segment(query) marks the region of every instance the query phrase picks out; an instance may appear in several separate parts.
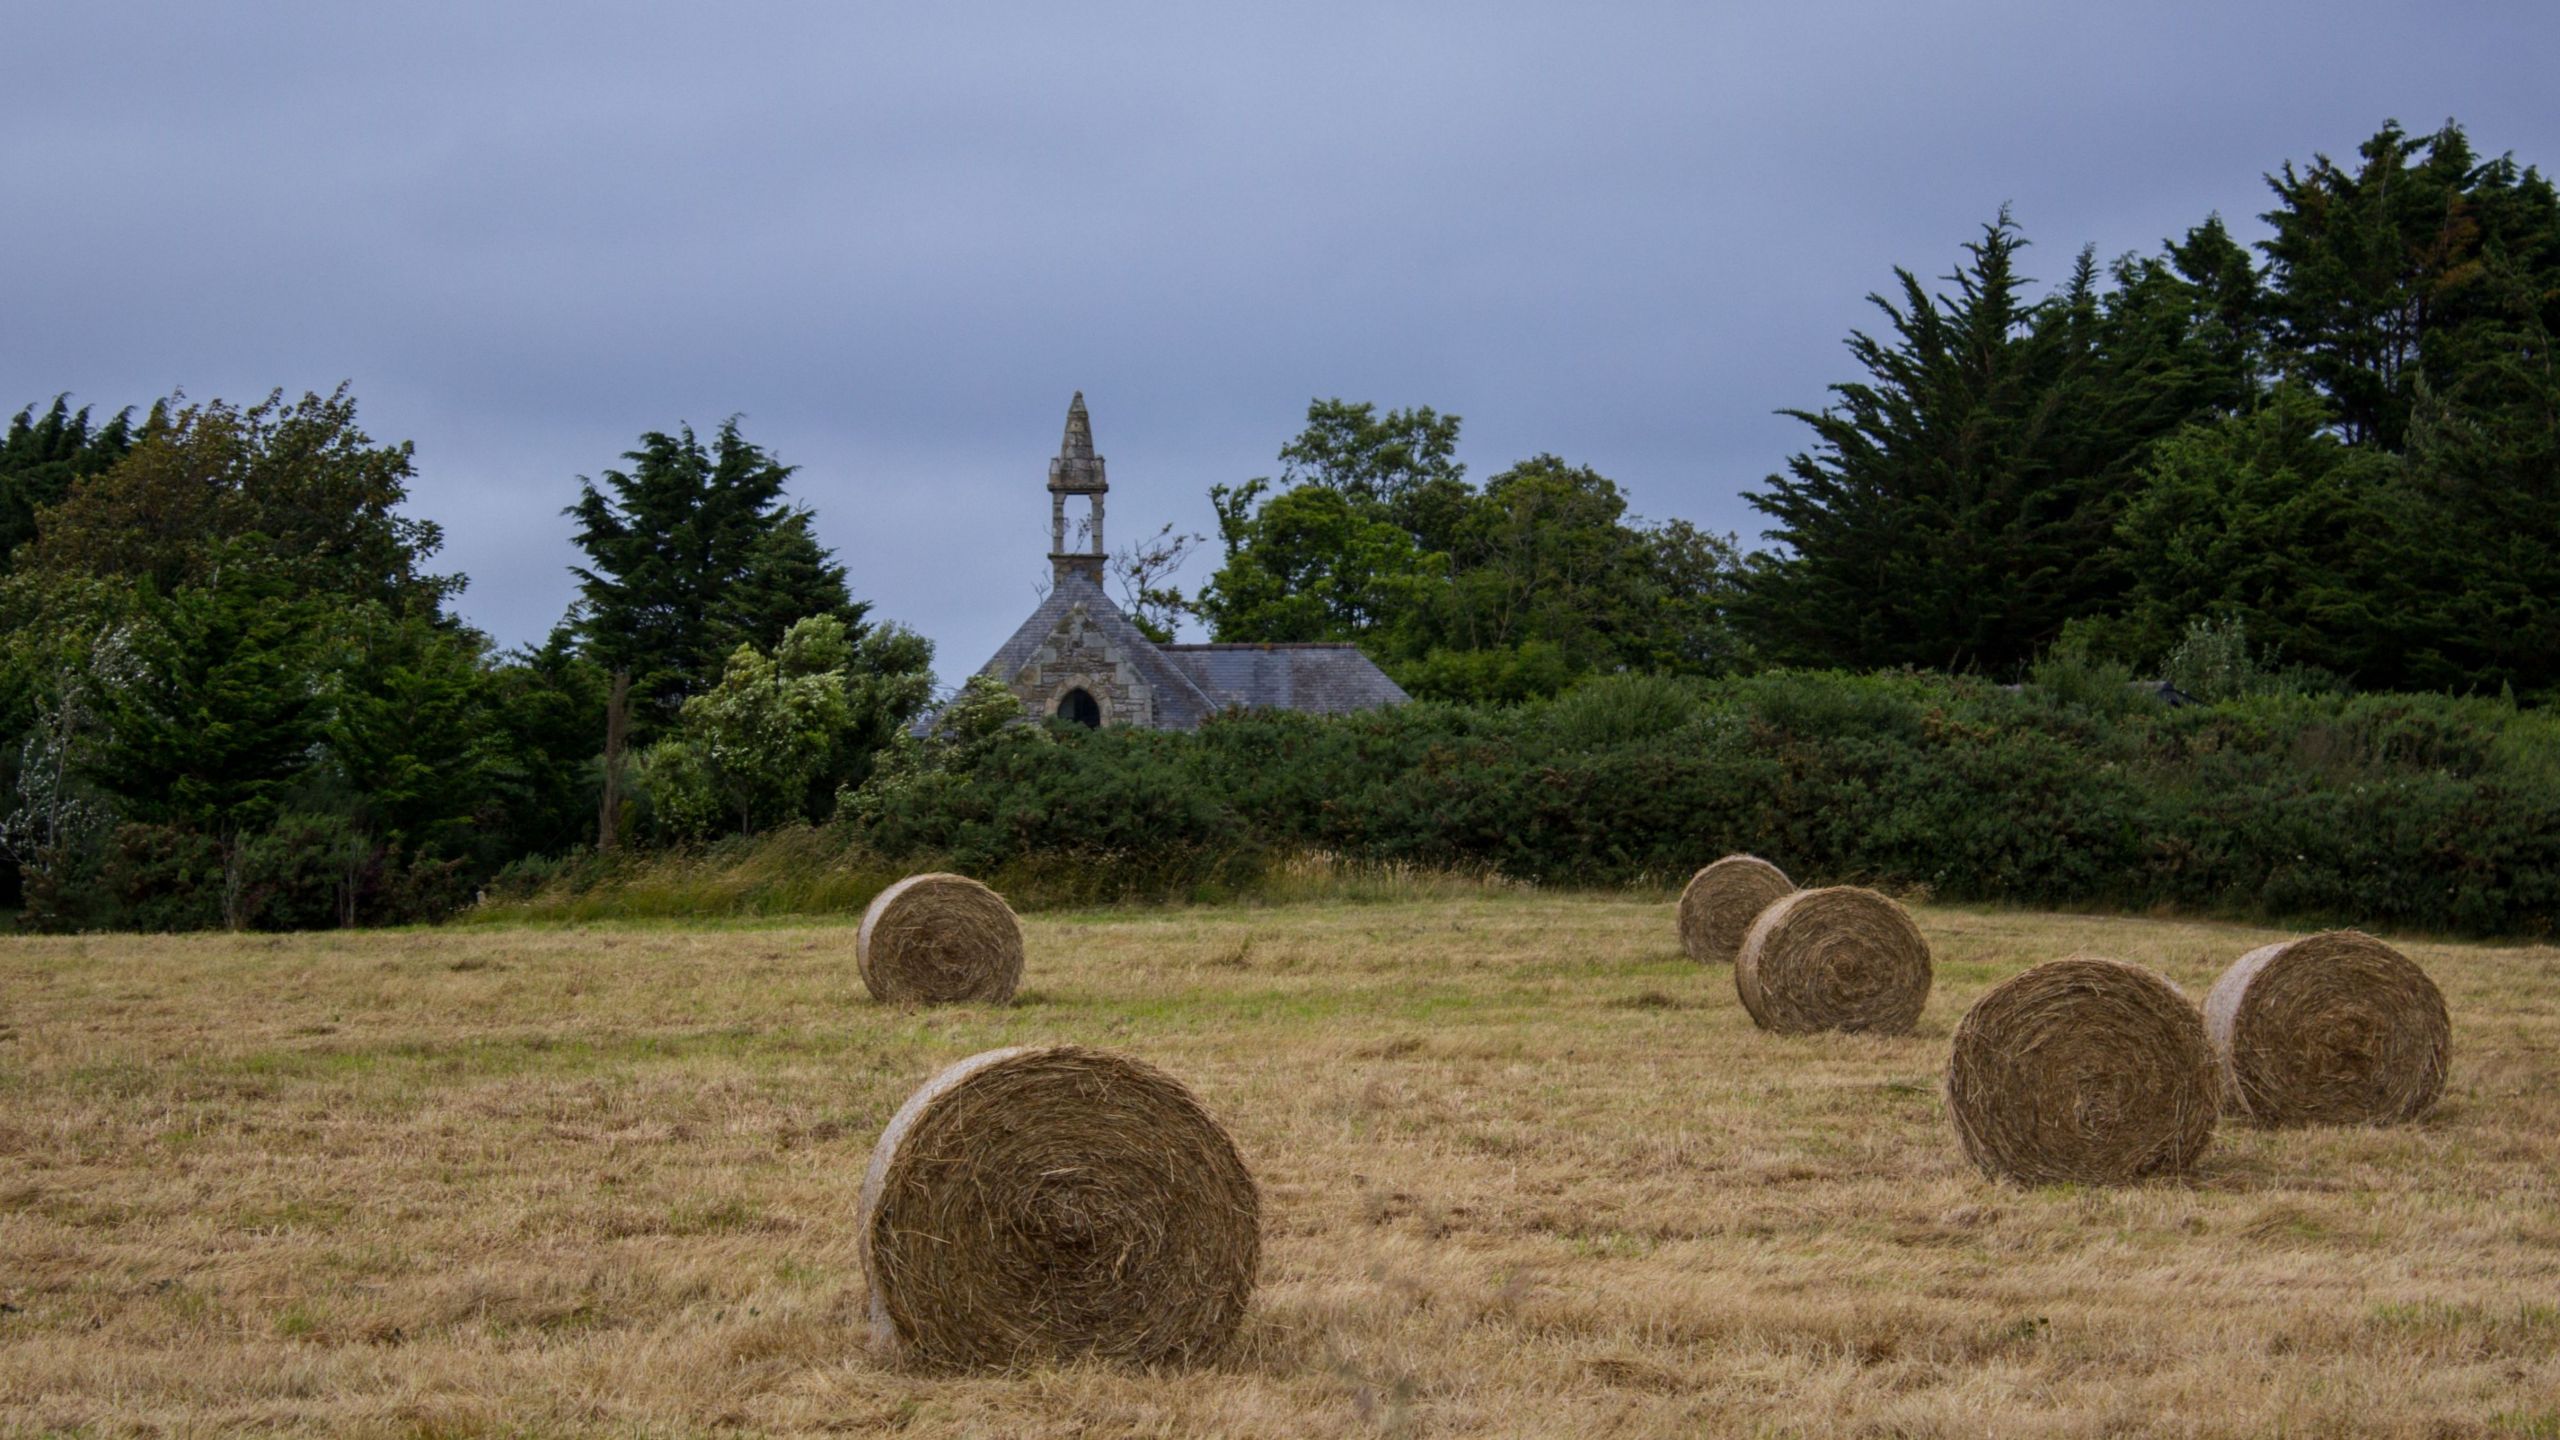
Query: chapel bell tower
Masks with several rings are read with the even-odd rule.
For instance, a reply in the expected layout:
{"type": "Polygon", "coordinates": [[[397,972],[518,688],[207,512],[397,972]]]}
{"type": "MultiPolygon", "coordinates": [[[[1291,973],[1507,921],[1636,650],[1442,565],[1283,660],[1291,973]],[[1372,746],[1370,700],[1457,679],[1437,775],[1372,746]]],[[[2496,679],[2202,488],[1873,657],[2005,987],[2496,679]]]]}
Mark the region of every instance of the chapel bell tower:
{"type": "Polygon", "coordinates": [[[1059,456],[1051,462],[1047,486],[1052,504],[1052,546],[1050,555],[1055,579],[1062,582],[1071,575],[1081,576],[1097,586],[1102,584],[1105,558],[1104,537],[1104,502],[1107,486],[1103,460],[1095,454],[1087,412],[1080,390],[1071,401],[1059,456]],[[1086,524],[1088,548],[1069,552],[1066,502],[1071,494],[1087,497],[1091,506],[1086,524]]]}

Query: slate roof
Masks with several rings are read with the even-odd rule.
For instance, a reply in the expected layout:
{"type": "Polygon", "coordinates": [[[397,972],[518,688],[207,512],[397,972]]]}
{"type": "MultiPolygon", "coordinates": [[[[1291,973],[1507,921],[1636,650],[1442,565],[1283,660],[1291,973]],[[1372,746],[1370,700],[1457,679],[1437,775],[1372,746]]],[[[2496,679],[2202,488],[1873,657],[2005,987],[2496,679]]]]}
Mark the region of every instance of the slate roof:
{"type": "Polygon", "coordinates": [[[1355,645],[1345,643],[1229,644],[1180,644],[1157,647],[1166,658],[1186,671],[1220,710],[1233,706],[1290,710],[1319,714],[1340,714],[1404,703],[1410,698],[1355,645]]]}

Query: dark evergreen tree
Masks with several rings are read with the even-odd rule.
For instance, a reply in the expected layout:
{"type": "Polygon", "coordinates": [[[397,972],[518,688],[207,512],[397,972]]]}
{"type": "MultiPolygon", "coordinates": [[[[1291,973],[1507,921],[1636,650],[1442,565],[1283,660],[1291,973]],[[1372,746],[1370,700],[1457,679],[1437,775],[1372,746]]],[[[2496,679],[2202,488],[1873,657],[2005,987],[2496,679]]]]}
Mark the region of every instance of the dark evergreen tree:
{"type": "Polygon", "coordinates": [[[834,616],[858,639],[867,606],[849,598],[844,571],[815,540],[809,512],[784,504],[782,491],[792,471],[743,437],[734,416],[722,424],[707,452],[687,426],[673,436],[649,431],[627,456],[631,470],[604,472],[606,491],[582,477],[580,499],[565,511],[580,524],[575,538],[591,565],[572,569],[581,581],[581,603],[571,616],[587,654],[612,677],[607,693],[597,832],[599,849],[611,849],[621,835],[626,750],[675,720],[685,700],[717,684],[730,654],[741,644],[769,652],[793,622],[812,615],[834,616]]]}
{"type": "MultiPolygon", "coordinates": [[[[2469,337],[2470,363],[2439,387],[2422,384],[2414,397],[2407,461],[2410,481],[2440,520],[2427,526],[2426,600],[2436,618],[2432,637],[2412,658],[2410,681],[2428,688],[2495,690],[2505,686],[2548,703],[2560,700],[2560,376],[2552,331],[2521,295],[2507,326],[2477,326],[2469,337]]],[[[2524,283],[2500,256],[2490,262],[2487,282],[2507,289],[2524,283]]]]}
{"type": "Polygon", "coordinates": [[[1814,429],[1819,442],[1747,499],[1777,522],[1769,534],[1789,549],[1753,571],[1745,612],[1767,651],[1784,660],[1863,667],[1914,664],[1962,669],[2010,663],[2051,639],[2065,619],[2077,558],[2052,527],[2080,521],[2078,495],[2050,493],[2059,483],[2042,444],[2054,419],[2050,349],[2035,343],[2034,314],[2015,261],[2025,243],[2005,213],[1966,248],[1971,259],[1951,276],[1953,296],[1933,297],[1912,273],[1898,270],[1900,302],[1870,296],[1893,330],[1890,343],[1855,331],[1848,348],[1871,379],[1833,386],[1836,404],[1822,412],[1788,411],[1814,429]]]}
{"type": "Polygon", "coordinates": [[[666,721],[685,698],[716,683],[729,654],[742,643],[770,651],[791,623],[808,615],[833,615],[857,632],[867,607],[848,597],[844,571],[814,539],[809,512],[784,504],[783,489],[792,472],[743,436],[734,417],[722,425],[707,451],[688,426],[673,435],[650,431],[627,456],[631,469],[605,471],[602,488],[582,477],[579,500],[565,511],[579,523],[575,540],[590,562],[572,570],[581,583],[581,608],[572,618],[587,654],[606,669],[630,674],[642,726],[666,721]]]}
{"type": "Polygon", "coordinates": [[[2120,262],[2106,288],[2093,254],[2082,251],[2067,282],[2045,301],[2030,301],[2017,260],[2026,242],[2005,212],[1971,243],[1946,295],[1932,295],[1910,271],[1897,271],[1899,298],[1871,297],[1892,328],[1886,339],[1855,331],[1848,346],[1869,379],[1834,386],[1835,405],[1821,412],[1785,411],[1814,428],[1818,443],[1749,497],[1786,550],[1759,558],[1748,580],[1742,610],[1749,630],[1773,659],[1859,667],[1907,665],[2011,672],[2055,641],[2070,621],[2109,609],[2128,580],[2114,543],[2115,521],[2152,446],[2192,418],[2241,404],[2254,389],[2257,345],[2248,262],[2216,223],[2199,228],[2157,260],[2120,262]]]}
{"type": "Polygon", "coordinates": [[[2443,518],[2429,529],[2438,562],[2429,568],[2435,623],[2432,640],[2413,657],[2412,680],[2431,688],[2512,688],[2547,701],[2560,699],[2560,368],[2553,355],[2560,334],[2560,197],[2546,178],[2504,156],[2475,168],[2462,205],[2479,232],[2477,251],[2448,300],[2452,323],[2438,324],[2423,344],[2424,372],[2412,388],[2407,453],[2412,481],[2443,518]]]}
{"type": "Polygon", "coordinates": [[[127,819],[211,840],[218,846],[222,919],[236,929],[248,916],[244,866],[252,838],[280,814],[290,793],[314,766],[324,715],[316,687],[315,607],[282,579],[247,562],[235,565],[220,588],[184,587],[165,597],[148,596],[132,640],[134,665],[98,692],[104,735],[81,761],[85,776],[119,801],[127,819]]]}
{"type": "Polygon", "coordinates": [[[2287,660],[2315,664],[2363,688],[2384,688],[2409,683],[2414,648],[2431,628],[2423,565],[2412,553],[2424,541],[2426,517],[2397,456],[2345,443],[2329,429],[2329,411],[2307,388],[2287,384],[2254,411],[2192,428],[2159,447],[2144,490],[2123,515],[2119,537],[2135,579],[2110,647],[2154,661],[2167,653],[2194,619],[2242,620],[2249,638],[2287,660]]]}
{"type": "Polygon", "coordinates": [[[344,797],[342,820],[368,847],[409,855],[499,860],[485,842],[504,830],[504,735],[494,710],[495,691],[483,662],[484,636],[362,604],[326,617],[320,734],[337,789],[344,797]]]}
{"type": "Polygon", "coordinates": [[[67,395],[57,396],[40,420],[30,405],[11,420],[5,439],[0,437],[0,574],[9,570],[14,552],[35,536],[37,512],[62,500],[76,480],[103,472],[121,460],[132,446],[131,410],[120,411],[104,424],[92,427],[90,406],[71,411],[67,395]]]}
{"type": "Polygon", "coordinates": [[[2167,452],[2122,535],[2143,576],[2111,642],[2130,657],[2149,659],[2188,621],[2229,615],[2294,658],[2332,668],[2362,687],[2472,690],[2508,686],[2531,696],[2560,687],[2560,491],[2560,387],[2555,387],[2550,342],[2560,319],[2560,203],[2546,179],[2506,157],[2480,162],[2457,125],[2417,138],[2390,123],[2362,146],[2354,169],[2322,157],[2269,178],[2279,206],[2268,214],[2267,365],[2299,382],[2261,414],[2227,419],[2167,452]]]}
{"type": "Polygon", "coordinates": [[[740,636],[742,643],[758,643],[755,637],[784,632],[797,620],[813,614],[833,615],[858,638],[869,605],[849,599],[846,571],[816,539],[813,511],[797,506],[784,508],[756,533],[737,577],[712,601],[710,630],[740,636]]]}
{"type": "Polygon", "coordinates": [[[2324,394],[2350,443],[2403,449],[2422,379],[2442,394],[2522,323],[2560,329],[2560,216],[2548,180],[2506,157],[2480,162],[2460,127],[2450,122],[2431,136],[2411,136],[2393,121],[2359,147],[2359,163],[2352,170],[2321,154],[2302,170],[2289,163],[2268,179],[2278,205],[2262,217],[2275,232],[2262,246],[2270,260],[2272,313],[2286,364],[2324,394]]]}
{"type": "Polygon", "coordinates": [[[2115,423],[2132,434],[2162,436],[2186,423],[2236,413],[2249,407],[2262,390],[2270,365],[2263,279],[2218,216],[2210,218],[2154,257],[2125,257],[2112,268],[2112,287],[2103,299],[2104,320],[2094,337],[2099,352],[2088,371],[2096,402],[2123,407],[2115,423]]]}
{"type": "Polygon", "coordinates": [[[501,657],[489,671],[490,704],[504,760],[497,783],[503,796],[506,827],[500,848],[503,857],[561,854],[594,836],[598,801],[598,739],[605,727],[611,676],[582,653],[573,627],[564,621],[539,646],[525,647],[501,657]]]}

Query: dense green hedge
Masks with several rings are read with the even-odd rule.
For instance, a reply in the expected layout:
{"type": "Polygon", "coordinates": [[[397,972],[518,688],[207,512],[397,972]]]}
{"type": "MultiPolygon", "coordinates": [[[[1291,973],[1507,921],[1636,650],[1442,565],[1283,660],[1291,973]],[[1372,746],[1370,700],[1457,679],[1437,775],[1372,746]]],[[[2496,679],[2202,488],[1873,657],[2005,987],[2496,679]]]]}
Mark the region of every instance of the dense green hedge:
{"type": "Polygon", "coordinates": [[[1078,863],[1118,876],[1129,894],[1241,880],[1260,857],[1317,849],[1353,859],[1477,867],[1544,884],[1670,883],[1727,850],[1758,852],[1807,882],[1874,882],[1956,899],[2193,912],[2465,933],[2549,935],[2560,912],[2560,719],[2499,701],[2401,695],[2264,697],[2178,709],[2116,684],[2006,688],[1935,676],[1780,673],[1711,683],[1624,677],[1588,685],[1553,702],[1499,710],[1427,705],[1330,720],[1279,714],[1232,715],[1191,734],[1020,730],[872,801],[860,842],[885,856],[930,855],[982,874],[1078,863]]]}

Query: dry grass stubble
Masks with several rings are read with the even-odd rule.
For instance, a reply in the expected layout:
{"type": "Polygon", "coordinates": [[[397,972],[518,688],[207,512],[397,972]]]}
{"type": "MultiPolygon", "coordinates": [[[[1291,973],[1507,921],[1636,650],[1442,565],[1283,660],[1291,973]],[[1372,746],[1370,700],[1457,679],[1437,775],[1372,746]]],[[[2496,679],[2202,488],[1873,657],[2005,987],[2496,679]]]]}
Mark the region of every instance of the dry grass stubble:
{"type": "Polygon", "coordinates": [[[22,1433],[450,1436],[764,1433],[1350,1435],[2537,1435],[2560,1421],[2560,950],[2403,943],[2444,989],[2461,1041],[2442,1101],[2410,1126],[2221,1131],[2190,1184],[2022,1189],[1983,1182],[1960,1156],[1937,1092],[1954,1019],[1993,984],[2043,959],[2086,949],[2153,966],[2195,992],[2268,931],[1920,907],[1937,989],[1910,1036],[1762,1034],[1720,982],[1680,955],[1660,904],[1505,896],[1411,904],[1033,916],[1034,984],[1011,1007],[879,1008],[847,982],[845,927],[500,929],[300,937],[20,939],[0,942],[0,1429],[22,1433]],[[1137,1053],[1180,1078],[1229,1130],[1262,1187],[1263,1281],[1233,1349],[1208,1368],[1162,1376],[1074,1365],[1013,1376],[916,1376],[867,1349],[855,1190],[873,1137],[926,1076],[981,1049],[1054,1041],[1137,1053]]]}

